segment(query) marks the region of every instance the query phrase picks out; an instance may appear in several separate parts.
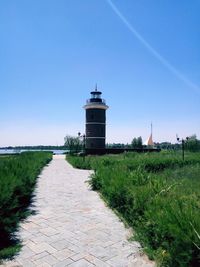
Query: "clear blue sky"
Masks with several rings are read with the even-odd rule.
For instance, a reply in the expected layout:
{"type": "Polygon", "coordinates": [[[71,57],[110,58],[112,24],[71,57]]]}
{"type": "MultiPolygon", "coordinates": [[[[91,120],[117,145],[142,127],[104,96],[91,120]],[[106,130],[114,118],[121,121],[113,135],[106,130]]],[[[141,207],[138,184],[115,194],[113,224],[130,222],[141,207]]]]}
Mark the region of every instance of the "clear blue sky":
{"type": "Polygon", "coordinates": [[[0,88],[1,92],[0,113],[0,146],[16,145],[63,144],[63,139],[66,134],[76,135],[78,131],[84,132],[84,125],[85,115],[82,107],[97,82],[110,108],[107,112],[107,142],[131,142],[132,138],[141,135],[144,141],[148,138],[150,130],[150,123],[153,122],[153,133],[154,141],[175,141],[176,132],[182,137],[195,134],[200,138],[200,18],[200,0],[174,0],[111,0],[48,0],[0,0],[0,88]],[[148,48],[149,44],[162,58],[161,60],[148,48]],[[146,43],[142,42],[134,32],[136,30],[146,43]],[[163,59],[171,64],[168,68],[163,59]]]}

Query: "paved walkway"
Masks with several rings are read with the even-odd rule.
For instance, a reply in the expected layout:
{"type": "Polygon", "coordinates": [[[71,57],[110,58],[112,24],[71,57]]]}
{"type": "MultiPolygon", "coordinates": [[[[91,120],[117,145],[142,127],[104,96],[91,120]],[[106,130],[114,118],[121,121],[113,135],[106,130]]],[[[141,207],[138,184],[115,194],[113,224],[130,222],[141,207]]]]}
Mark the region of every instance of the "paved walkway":
{"type": "Polygon", "coordinates": [[[107,208],[96,192],[90,191],[87,182],[90,172],[85,170],[78,170],[71,167],[65,160],[64,156],[56,155],[53,159],[49,166],[45,167],[38,180],[38,185],[36,191],[35,209],[37,214],[29,217],[21,226],[20,235],[23,240],[23,247],[20,253],[13,261],[5,262],[3,266],[23,266],[27,267],[38,266],[47,267],[51,266],[60,267],[64,266],[77,267],[90,267],[94,266],[105,267],[124,267],[128,266],[139,267],[151,267],[154,265],[140,255],[139,243],[135,242],[131,243],[127,241],[128,231],[113,212],[107,208]]]}

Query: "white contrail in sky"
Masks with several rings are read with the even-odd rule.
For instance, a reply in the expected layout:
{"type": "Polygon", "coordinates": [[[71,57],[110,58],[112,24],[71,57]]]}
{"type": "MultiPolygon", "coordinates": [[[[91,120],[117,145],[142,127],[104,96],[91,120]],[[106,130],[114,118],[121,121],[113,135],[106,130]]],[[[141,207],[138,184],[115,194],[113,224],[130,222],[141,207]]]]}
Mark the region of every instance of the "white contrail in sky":
{"type": "Polygon", "coordinates": [[[168,69],[178,78],[182,81],[188,86],[194,90],[198,93],[200,93],[200,88],[194,83],[187,78],[177,69],[168,61],[153,48],[142,36],[130,23],[119,10],[115,5],[112,0],[106,0],[107,2],[115,13],[125,25],[140,42],[157,58],[164,66],[168,69]]]}

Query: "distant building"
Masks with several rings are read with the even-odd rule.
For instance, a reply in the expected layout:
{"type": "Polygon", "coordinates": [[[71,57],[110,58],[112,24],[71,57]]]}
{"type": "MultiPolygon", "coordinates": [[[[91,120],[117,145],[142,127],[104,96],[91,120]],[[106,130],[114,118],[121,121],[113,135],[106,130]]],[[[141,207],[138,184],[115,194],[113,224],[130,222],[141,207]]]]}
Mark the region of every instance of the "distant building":
{"type": "Polygon", "coordinates": [[[107,106],[105,101],[101,97],[102,92],[98,91],[96,86],[94,91],[91,92],[91,98],[87,100],[87,102],[84,108],[86,112],[86,128],[85,145],[86,151],[93,150],[93,151],[98,150],[105,150],[105,146],[106,142],[105,143],[106,135],[106,111],[109,107],[107,106]]]}

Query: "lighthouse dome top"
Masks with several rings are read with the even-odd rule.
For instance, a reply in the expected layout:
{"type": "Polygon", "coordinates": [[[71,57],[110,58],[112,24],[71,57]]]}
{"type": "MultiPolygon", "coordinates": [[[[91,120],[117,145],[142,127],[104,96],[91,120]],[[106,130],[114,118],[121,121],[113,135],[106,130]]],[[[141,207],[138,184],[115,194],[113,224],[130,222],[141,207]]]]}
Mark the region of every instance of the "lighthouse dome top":
{"type": "Polygon", "coordinates": [[[90,92],[91,94],[91,96],[101,97],[99,96],[103,93],[101,92],[98,90],[97,89],[97,85],[95,89],[95,90],[90,92]]]}
{"type": "Polygon", "coordinates": [[[91,96],[91,99],[101,99],[101,96],[102,92],[100,92],[97,88],[97,83],[95,89],[96,90],[94,90],[90,92],[91,96]]]}
{"type": "Polygon", "coordinates": [[[97,84],[95,90],[90,92],[91,94],[91,98],[87,100],[87,102],[85,106],[84,107],[85,109],[89,109],[94,108],[105,109],[105,110],[109,107],[106,104],[105,100],[101,98],[101,96],[102,92],[98,90],[97,89],[97,84]]]}

